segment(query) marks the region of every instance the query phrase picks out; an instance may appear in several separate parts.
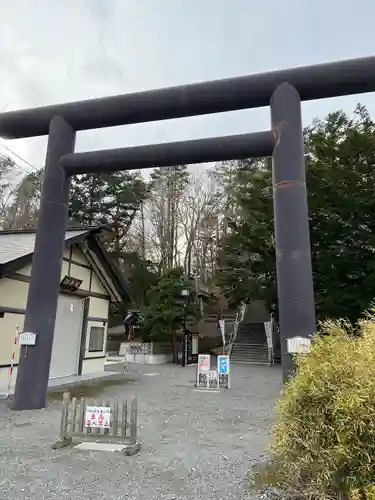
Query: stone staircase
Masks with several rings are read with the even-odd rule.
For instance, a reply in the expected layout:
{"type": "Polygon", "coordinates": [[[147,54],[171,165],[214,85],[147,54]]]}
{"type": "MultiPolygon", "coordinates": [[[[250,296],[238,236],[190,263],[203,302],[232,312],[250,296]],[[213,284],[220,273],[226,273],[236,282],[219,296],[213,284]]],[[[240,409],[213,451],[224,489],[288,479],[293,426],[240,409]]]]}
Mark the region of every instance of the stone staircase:
{"type": "Polygon", "coordinates": [[[231,352],[231,362],[236,363],[263,364],[269,364],[267,340],[264,325],[263,323],[241,323],[231,352]]]}
{"type": "MultiPolygon", "coordinates": [[[[218,324],[218,315],[214,313],[206,313],[200,320],[198,324],[198,329],[199,333],[203,336],[212,337],[220,337],[220,332],[218,324]]],[[[226,320],[226,333],[232,331],[235,318],[235,313],[227,311],[221,314],[221,318],[226,320]]]]}

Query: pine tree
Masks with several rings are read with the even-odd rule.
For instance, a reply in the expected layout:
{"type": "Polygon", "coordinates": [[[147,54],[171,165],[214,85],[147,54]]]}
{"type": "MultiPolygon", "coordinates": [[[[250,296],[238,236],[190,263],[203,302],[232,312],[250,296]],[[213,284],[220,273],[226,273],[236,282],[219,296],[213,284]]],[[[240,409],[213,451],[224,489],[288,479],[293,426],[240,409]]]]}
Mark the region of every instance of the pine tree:
{"type": "Polygon", "coordinates": [[[148,338],[155,341],[166,341],[171,342],[174,346],[174,353],[176,358],[176,333],[184,327],[184,323],[188,324],[193,321],[196,321],[199,316],[199,309],[196,302],[194,283],[183,277],[183,268],[174,268],[166,270],[149,290],[147,304],[141,312],[142,322],[141,328],[144,338],[148,338]],[[189,291],[189,295],[185,298],[182,293],[183,288],[189,291]]]}
{"type": "Polygon", "coordinates": [[[124,256],[124,242],[126,234],[142,202],[147,194],[147,186],[138,173],[121,172],[106,174],[80,175],[73,178],[70,199],[70,218],[71,224],[77,224],[87,226],[107,224],[113,228],[112,236],[107,242],[107,249],[116,261],[120,263],[124,256]]]}
{"type": "MultiPolygon", "coordinates": [[[[358,106],[352,118],[341,111],[329,114],[325,119],[317,121],[305,131],[305,141],[309,152],[307,160],[307,180],[314,287],[319,320],[329,317],[345,317],[356,321],[374,298],[375,264],[375,200],[374,196],[375,174],[375,124],[364,107],[358,106]]],[[[277,305],[272,189],[270,164],[263,162],[239,162],[236,175],[231,185],[232,194],[240,211],[239,216],[230,222],[232,232],[226,240],[222,257],[220,278],[221,286],[232,301],[265,299],[270,307],[277,305]]]]}

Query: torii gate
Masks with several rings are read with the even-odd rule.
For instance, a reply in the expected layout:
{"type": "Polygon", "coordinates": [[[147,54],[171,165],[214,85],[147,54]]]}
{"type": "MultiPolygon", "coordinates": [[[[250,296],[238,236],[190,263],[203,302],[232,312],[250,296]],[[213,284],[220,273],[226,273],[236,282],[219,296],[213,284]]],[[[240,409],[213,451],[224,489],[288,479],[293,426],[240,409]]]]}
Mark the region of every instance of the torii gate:
{"type": "Polygon", "coordinates": [[[46,399],[65,234],[67,228],[70,176],[81,173],[92,173],[269,156],[273,154],[273,188],[278,296],[283,370],[284,380],[293,370],[293,360],[286,347],[288,338],[297,337],[308,338],[316,332],[315,307],[311,261],[301,109],[301,101],[375,91],[375,57],[357,59],[169,88],[4,113],[0,114],[0,136],[4,138],[22,138],[49,135],[39,217],[24,327],[25,331],[37,334],[36,346],[29,347],[26,357],[24,346],[21,350],[13,407],[18,410],[44,408],[46,399]],[[267,106],[271,107],[271,130],[258,133],[74,154],[76,131],[267,106]]]}

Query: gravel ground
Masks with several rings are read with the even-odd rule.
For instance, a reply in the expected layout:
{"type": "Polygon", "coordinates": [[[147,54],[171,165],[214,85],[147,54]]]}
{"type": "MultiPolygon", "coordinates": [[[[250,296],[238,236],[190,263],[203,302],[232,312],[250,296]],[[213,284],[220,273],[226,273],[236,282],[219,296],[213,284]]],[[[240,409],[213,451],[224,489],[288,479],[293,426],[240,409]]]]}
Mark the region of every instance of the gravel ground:
{"type": "Polygon", "coordinates": [[[60,419],[59,402],[54,402],[44,410],[29,412],[13,412],[0,402],[0,500],[53,500],[57,499],[88,500],[224,500],[256,498],[248,493],[246,477],[251,465],[262,459],[267,451],[270,425],[273,417],[274,404],[281,387],[281,372],[275,367],[232,365],[232,389],[218,393],[197,392],[194,388],[195,367],[182,368],[171,365],[139,366],[135,368],[140,374],[139,382],[104,388],[105,397],[125,398],[138,394],[141,450],[138,455],[129,458],[117,453],[79,451],[74,449],[52,450],[51,446],[57,439],[60,419]]]}

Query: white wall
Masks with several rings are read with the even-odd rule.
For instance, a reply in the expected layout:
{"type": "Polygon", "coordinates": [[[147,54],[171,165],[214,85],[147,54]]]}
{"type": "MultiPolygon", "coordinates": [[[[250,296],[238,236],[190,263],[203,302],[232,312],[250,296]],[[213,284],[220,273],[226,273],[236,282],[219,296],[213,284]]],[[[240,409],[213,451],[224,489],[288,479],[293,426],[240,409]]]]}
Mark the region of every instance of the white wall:
{"type": "MultiPolygon", "coordinates": [[[[1,365],[9,365],[11,361],[14,340],[17,324],[22,332],[24,320],[24,311],[26,307],[28,288],[27,282],[2,277],[0,281],[0,307],[18,309],[18,314],[5,312],[4,317],[0,319],[0,388],[7,387],[9,368],[1,365]]],[[[94,297],[89,297],[89,318],[86,335],[86,347],[85,358],[90,358],[83,361],[83,373],[99,372],[104,370],[108,324],[109,299],[94,297]],[[89,352],[89,340],[91,326],[104,326],[105,330],[104,343],[102,352],[89,352]]],[[[61,278],[67,275],[83,280],[80,290],[106,295],[107,293],[97,276],[86,267],[81,267],[73,263],[69,266],[69,262],[63,261],[62,266],[61,278]]],[[[72,260],[87,266],[90,265],[78,248],[72,250],[72,260]]],[[[16,272],[28,278],[31,273],[31,264],[16,272]]],[[[18,363],[19,355],[19,348],[17,344],[16,349],[15,363],[18,363]]],[[[65,249],[64,258],[70,258],[70,249],[65,249]]],[[[13,382],[16,378],[16,367],[13,373],[13,382]]]]}
{"type": "Polygon", "coordinates": [[[85,375],[95,373],[99,373],[103,371],[104,369],[104,363],[105,359],[92,358],[90,359],[86,359],[83,361],[82,370],[82,375],[85,375]]]}

